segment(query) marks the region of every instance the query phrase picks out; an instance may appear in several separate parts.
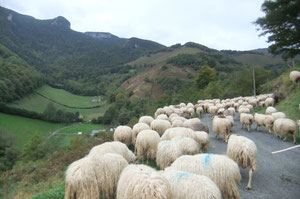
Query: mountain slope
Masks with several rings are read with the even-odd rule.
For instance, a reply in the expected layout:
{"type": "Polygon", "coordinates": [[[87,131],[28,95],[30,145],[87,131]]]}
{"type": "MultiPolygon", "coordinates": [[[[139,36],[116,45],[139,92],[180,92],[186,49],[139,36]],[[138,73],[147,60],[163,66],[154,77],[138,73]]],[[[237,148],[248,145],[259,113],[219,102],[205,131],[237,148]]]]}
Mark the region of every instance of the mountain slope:
{"type": "Polygon", "coordinates": [[[32,91],[40,86],[44,83],[44,77],[38,72],[34,68],[30,67],[27,63],[15,54],[0,44],[0,104],[8,102],[14,100],[19,99],[27,94],[32,92],[32,91]]]}
{"type": "MultiPolygon", "coordinates": [[[[46,20],[38,20],[32,17],[20,14],[10,10],[0,7],[0,43],[2,44],[22,58],[30,65],[34,66],[37,70],[47,75],[49,84],[57,85],[61,85],[66,88],[74,87],[78,83],[87,83],[86,86],[96,84],[102,81],[99,76],[109,74],[111,66],[117,66],[134,60],[144,54],[166,48],[162,45],[151,41],[143,40],[136,38],[127,39],[115,38],[102,38],[104,39],[93,38],[90,33],[82,33],[74,31],[70,28],[70,22],[61,16],[54,19],[46,20]],[[68,80],[76,81],[70,83],[68,80]]],[[[95,88],[92,88],[94,94],[98,94],[95,88]]],[[[81,93],[84,94],[91,94],[89,93],[81,93]]]]}

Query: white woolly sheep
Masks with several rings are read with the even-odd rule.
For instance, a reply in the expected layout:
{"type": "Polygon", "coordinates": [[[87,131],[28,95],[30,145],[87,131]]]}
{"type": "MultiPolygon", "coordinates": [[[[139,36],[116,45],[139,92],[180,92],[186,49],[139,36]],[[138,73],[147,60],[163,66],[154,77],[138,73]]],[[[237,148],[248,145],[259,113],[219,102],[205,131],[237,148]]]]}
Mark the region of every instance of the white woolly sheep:
{"type": "Polygon", "coordinates": [[[190,115],[191,118],[193,116],[195,112],[194,108],[190,108],[192,107],[188,108],[187,110],[190,115]]]}
{"type": "Polygon", "coordinates": [[[178,170],[185,171],[200,175],[204,175],[210,178],[217,185],[220,190],[222,194],[222,199],[239,199],[240,197],[239,191],[236,183],[240,183],[241,177],[238,165],[232,160],[225,155],[207,154],[199,154],[197,155],[184,155],[175,160],[169,168],[178,170]]]}
{"type": "Polygon", "coordinates": [[[173,122],[176,120],[181,120],[183,123],[186,119],[186,118],[178,116],[179,117],[172,117],[170,120],[173,125],[173,122]]]}
{"type": "Polygon", "coordinates": [[[277,112],[276,108],[275,108],[271,106],[269,106],[266,110],[266,114],[271,115],[273,113],[277,112]]]}
{"type": "Polygon", "coordinates": [[[95,156],[88,156],[77,161],[71,164],[68,168],[66,172],[66,178],[65,199],[80,198],[115,198],[115,195],[119,178],[124,168],[128,166],[127,162],[122,156],[117,154],[108,153],[103,155],[95,156]]]}
{"type": "Polygon", "coordinates": [[[224,140],[226,143],[231,130],[231,124],[230,120],[229,120],[223,116],[224,117],[214,116],[211,118],[213,119],[212,126],[213,132],[216,133],[217,140],[220,133],[224,138],[224,140]]]}
{"type": "Polygon", "coordinates": [[[160,173],[156,171],[150,167],[143,165],[130,165],[124,169],[121,175],[118,183],[117,192],[117,199],[172,199],[172,194],[170,185],[167,179],[160,173]]]}
{"type": "Polygon", "coordinates": [[[224,111],[224,115],[230,115],[234,117],[235,115],[235,109],[231,107],[229,108],[228,109],[224,111]]]}
{"type": "Polygon", "coordinates": [[[146,123],[149,127],[151,124],[151,122],[155,119],[153,117],[149,116],[142,116],[141,118],[140,116],[138,123],[146,123]]]}
{"type": "Polygon", "coordinates": [[[300,80],[300,71],[291,71],[289,76],[291,81],[295,83],[298,83],[300,80]]]}
{"type": "Polygon", "coordinates": [[[181,120],[177,119],[172,122],[172,127],[183,127],[184,126],[184,122],[181,120]]]}
{"type": "Polygon", "coordinates": [[[275,121],[273,116],[269,115],[265,115],[265,117],[263,121],[264,126],[268,129],[269,133],[272,133],[272,130],[274,122],[275,121]]]}
{"type": "Polygon", "coordinates": [[[182,155],[182,150],[174,141],[166,140],[164,141],[159,142],[156,157],[156,162],[158,166],[162,169],[166,169],[165,168],[170,166],[176,159],[182,155]]]}
{"type": "Polygon", "coordinates": [[[204,111],[202,107],[200,105],[198,108],[197,106],[196,113],[197,113],[200,118],[201,116],[202,115],[204,111]]]}
{"type": "Polygon", "coordinates": [[[270,97],[266,99],[265,102],[265,106],[269,107],[270,106],[274,106],[274,99],[270,97]]]}
{"type": "Polygon", "coordinates": [[[194,138],[196,142],[200,145],[200,152],[203,153],[208,153],[209,151],[209,147],[210,143],[209,134],[203,131],[196,131],[194,132],[195,136],[194,138]]]}
{"type": "Polygon", "coordinates": [[[137,135],[139,135],[137,134],[143,130],[145,130],[150,129],[150,125],[149,127],[146,123],[138,123],[134,125],[132,131],[132,143],[135,145],[137,135]]]}
{"type": "Polygon", "coordinates": [[[200,145],[192,138],[187,137],[183,136],[176,136],[178,137],[174,137],[171,141],[174,141],[182,150],[182,154],[185,155],[191,155],[198,154],[200,151],[200,145]]]}
{"type": "Polygon", "coordinates": [[[180,103],[179,106],[182,107],[186,107],[186,104],[184,103],[180,103]]]}
{"type": "Polygon", "coordinates": [[[97,182],[96,172],[94,169],[94,162],[89,157],[85,157],[83,158],[78,160],[69,165],[67,170],[66,173],[65,180],[66,184],[65,189],[65,199],[86,198],[99,198],[100,195],[97,182]]]}
{"type": "Polygon", "coordinates": [[[247,107],[242,106],[240,107],[239,107],[238,111],[240,114],[245,113],[250,113],[251,112],[249,108],[247,107]]]}
{"type": "Polygon", "coordinates": [[[187,107],[183,107],[180,109],[182,112],[181,116],[187,119],[189,119],[191,116],[190,112],[187,107]]]}
{"type": "Polygon", "coordinates": [[[165,114],[161,114],[157,116],[156,119],[165,120],[169,121],[169,119],[167,115],[165,114]]]}
{"type": "Polygon", "coordinates": [[[176,113],[172,113],[169,117],[169,121],[172,121],[172,118],[177,117],[178,117],[180,116],[176,113]]]}
{"type": "Polygon", "coordinates": [[[275,133],[279,138],[281,133],[282,134],[284,135],[284,139],[282,140],[286,140],[288,134],[292,134],[294,139],[294,144],[296,144],[297,127],[295,122],[293,120],[285,118],[280,118],[274,121],[273,129],[275,133]]]}
{"type": "Polygon", "coordinates": [[[175,170],[173,169],[167,169],[167,170],[163,172],[164,177],[169,181],[173,195],[173,199],[221,199],[221,195],[220,191],[214,182],[209,178],[205,176],[201,175],[194,174],[189,172],[175,170]]]}
{"type": "Polygon", "coordinates": [[[260,126],[263,126],[264,124],[264,120],[266,115],[257,113],[255,113],[254,116],[254,121],[256,122],[256,126],[255,130],[258,130],[259,131],[260,126]]]}
{"type": "Polygon", "coordinates": [[[162,114],[166,114],[165,110],[162,108],[158,108],[155,113],[155,115],[154,113],[155,117],[156,119],[158,115],[162,114]]]}
{"type": "Polygon", "coordinates": [[[113,141],[115,142],[106,142],[102,144],[95,146],[91,149],[88,155],[89,156],[95,156],[102,155],[107,153],[111,153],[118,154],[122,156],[130,163],[132,163],[136,161],[136,157],[128,148],[125,144],[117,141],[113,141]]]}
{"type": "Polygon", "coordinates": [[[286,114],[282,112],[276,112],[271,114],[274,119],[275,120],[281,118],[286,118],[286,114]]]}
{"type": "Polygon", "coordinates": [[[160,137],[158,133],[156,131],[152,130],[142,130],[138,135],[136,141],[136,149],[138,158],[142,159],[142,164],[144,161],[144,156],[146,156],[147,161],[147,165],[149,160],[150,159],[155,159],[156,156],[158,143],[160,142],[160,137]]]}
{"type": "Polygon", "coordinates": [[[114,136],[114,141],[118,141],[123,143],[127,145],[128,146],[129,146],[132,140],[132,129],[128,126],[119,126],[115,129],[114,136]]]}
{"type": "Polygon", "coordinates": [[[209,129],[207,125],[204,123],[199,120],[201,119],[195,118],[191,118],[193,119],[188,119],[184,121],[184,127],[189,128],[190,128],[195,131],[204,131],[208,133],[209,133],[209,129]]]}
{"type": "Polygon", "coordinates": [[[242,129],[245,125],[245,128],[247,125],[248,131],[249,132],[250,132],[251,126],[254,121],[254,118],[252,114],[245,113],[241,113],[240,116],[240,122],[242,125],[242,129]]]}
{"type": "Polygon", "coordinates": [[[152,130],[154,130],[159,133],[160,137],[168,128],[171,128],[171,123],[167,120],[160,119],[157,119],[153,120],[150,126],[152,130]]]}
{"type": "Polygon", "coordinates": [[[209,106],[208,111],[209,113],[213,114],[217,114],[217,112],[219,108],[216,106],[209,106]]]}
{"type": "Polygon", "coordinates": [[[228,142],[226,155],[233,160],[242,168],[249,168],[249,178],[248,183],[246,187],[246,189],[251,189],[251,185],[252,175],[257,169],[258,165],[257,164],[257,148],[254,142],[246,137],[233,134],[229,138],[228,142]]]}
{"type": "Polygon", "coordinates": [[[234,125],[234,120],[233,116],[229,115],[224,116],[230,121],[231,125],[232,128],[234,125]]]}
{"type": "Polygon", "coordinates": [[[162,135],[161,140],[170,140],[175,137],[180,136],[184,136],[189,137],[194,139],[195,135],[193,130],[189,128],[181,127],[173,127],[175,128],[170,128],[166,130],[164,134],[162,135]]]}

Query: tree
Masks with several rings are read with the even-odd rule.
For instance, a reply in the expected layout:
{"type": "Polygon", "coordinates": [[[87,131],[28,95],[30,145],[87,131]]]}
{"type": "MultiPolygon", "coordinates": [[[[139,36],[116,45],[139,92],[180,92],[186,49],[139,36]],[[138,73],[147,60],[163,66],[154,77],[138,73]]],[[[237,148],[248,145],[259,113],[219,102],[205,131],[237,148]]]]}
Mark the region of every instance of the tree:
{"type": "Polygon", "coordinates": [[[257,19],[254,23],[259,26],[262,31],[260,35],[269,35],[267,43],[272,43],[269,47],[269,51],[274,54],[282,54],[283,59],[291,58],[295,57],[300,51],[300,20],[299,16],[300,10],[300,0],[266,0],[262,5],[262,11],[265,12],[266,16],[257,19]]]}
{"type": "Polygon", "coordinates": [[[34,161],[39,159],[43,157],[44,157],[45,153],[42,148],[43,143],[44,143],[43,139],[41,135],[37,133],[35,133],[32,137],[29,142],[24,145],[23,151],[21,155],[24,161],[28,161],[32,160],[34,161]]]}
{"type": "Polygon", "coordinates": [[[196,77],[196,84],[198,88],[202,89],[206,87],[209,83],[210,82],[216,80],[216,71],[215,69],[210,67],[206,65],[203,65],[198,71],[198,73],[196,77]]]}

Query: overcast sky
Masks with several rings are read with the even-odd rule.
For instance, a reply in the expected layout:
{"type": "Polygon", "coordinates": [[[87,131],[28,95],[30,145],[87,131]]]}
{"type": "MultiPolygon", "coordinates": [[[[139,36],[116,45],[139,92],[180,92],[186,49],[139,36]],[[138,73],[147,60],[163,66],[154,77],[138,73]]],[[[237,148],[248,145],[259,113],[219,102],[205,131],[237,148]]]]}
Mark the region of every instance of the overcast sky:
{"type": "Polygon", "coordinates": [[[256,26],[251,23],[265,14],[260,9],[264,0],[0,0],[0,5],[26,15],[30,15],[38,19],[50,19],[59,16],[63,16],[70,21],[72,30],[83,32],[90,31],[105,32],[109,32],[117,36],[125,38],[136,37],[155,41],[168,46],[178,43],[184,44],[189,41],[195,42],[217,49],[247,50],[268,47],[267,41],[266,37],[258,37],[259,33],[256,26]]]}

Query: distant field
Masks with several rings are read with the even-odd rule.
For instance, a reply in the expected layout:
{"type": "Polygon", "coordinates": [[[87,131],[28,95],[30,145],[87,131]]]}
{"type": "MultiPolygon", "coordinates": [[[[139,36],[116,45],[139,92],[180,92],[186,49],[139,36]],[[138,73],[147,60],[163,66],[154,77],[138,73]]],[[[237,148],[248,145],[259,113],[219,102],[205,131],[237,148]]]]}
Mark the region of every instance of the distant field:
{"type": "Polygon", "coordinates": [[[38,120],[31,119],[18,116],[10,115],[2,113],[0,113],[0,127],[2,128],[9,133],[15,136],[17,141],[20,148],[31,139],[31,138],[34,133],[38,133],[46,136],[47,135],[51,132],[52,132],[64,126],[66,124],[59,124],[46,122],[38,120]]]}
{"type": "Polygon", "coordinates": [[[252,54],[244,54],[236,56],[232,57],[237,61],[246,64],[258,64],[262,65],[271,64],[284,64],[284,61],[280,58],[273,57],[264,55],[252,54]]]}
{"type": "Polygon", "coordinates": [[[107,133],[108,131],[109,133],[109,127],[106,125],[95,124],[89,123],[82,123],[80,124],[75,124],[69,127],[63,129],[58,132],[55,136],[61,136],[62,140],[62,145],[67,146],[69,146],[70,141],[73,136],[77,136],[77,134],[78,132],[89,133],[93,130],[101,130],[105,129],[107,133]]]}
{"type": "Polygon", "coordinates": [[[98,99],[98,97],[90,96],[83,96],[75,95],[66,91],[62,89],[59,89],[53,88],[47,85],[44,86],[36,90],[36,92],[41,94],[49,98],[62,104],[67,105],[73,107],[93,107],[99,105],[101,104],[99,103],[91,103],[92,99],[98,99]]]}
{"type": "Polygon", "coordinates": [[[59,104],[53,102],[37,94],[31,94],[25,97],[20,100],[10,103],[9,106],[10,106],[40,113],[43,113],[45,109],[49,103],[53,103],[56,109],[61,109],[70,112],[74,112],[72,113],[78,112],[83,115],[85,120],[89,120],[103,115],[107,108],[106,101],[102,101],[99,103],[92,103],[91,100],[98,98],[96,97],[84,96],[80,96],[72,94],[66,91],[60,89],[56,89],[49,86],[44,86],[35,91],[45,96],[50,99],[55,101],[61,103],[59,104]],[[60,104],[63,104],[68,106],[75,107],[88,107],[99,106],[101,107],[89,109],[70,108],[66,107],[60,104]]]}
{"type": "Polygon", "coordinates": [[[191,48],[184,47],[175,50],[171,52],[160,52],[152,55],[148,57],[149,56],[144,56],[134,61],[129,63],[129,64],[133,65],[152,64],[156,64],[166,60],[168,58],[175,56],[179,54],[185,53],[186,54],[194,54],[202,51],[200,50],[195,48],[191,48]]]}

